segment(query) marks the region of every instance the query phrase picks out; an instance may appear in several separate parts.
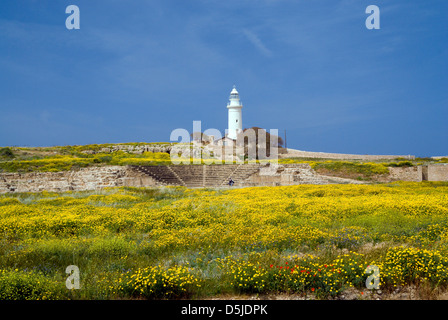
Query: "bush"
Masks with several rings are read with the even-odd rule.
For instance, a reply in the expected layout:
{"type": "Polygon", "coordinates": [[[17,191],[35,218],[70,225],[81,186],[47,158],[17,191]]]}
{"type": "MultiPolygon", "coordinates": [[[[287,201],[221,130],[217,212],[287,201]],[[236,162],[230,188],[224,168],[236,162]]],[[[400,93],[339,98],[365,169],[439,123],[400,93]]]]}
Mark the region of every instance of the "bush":
{"type": "Polygon", "coordinates": [[[15,156],[12,150],[8,147],[2,147],[4,148],[0,148],[0,158],[11,159],[15,157],[15,156]]]}
{"type": "Polygon", "coordinates": [[[387,166],[392,167],[409,167],[413,166],[413,163],[410,161],[401,161],[397,163],[392,163],[386,164],[387,166]]]}
{"type": "Polygon", "coordinates": [[[112,161],[113,159],[113,157],[109,155],[105,155],[107,156],[102,156],[98,157],[98,160],[103,163],[107,163],[112,161]]]}
{"type": "Polygon", "coordinates": [[[62,296],[61,291],[63,288],[63,284],[57,283],[47,278],[40,273],[19,271],[17,270],[0,270],[0,300],[45,300],[58,299],[62,296]]]}
{"type": "Polygon", "coordinates": [[[448,259],[438,252],[424,249],[400,247],[396,247],[388,251],[383,263],[378,263],[381,273],[381,283],[387,286],[394,286],[421,281],[425,281],[434,286],[445,285],[448,283],[448,259]]]}
{"type": "Polygon", "coordinates": [[[200,282],[195,276],[191,274],[187,267],[180,266],[176,266],[166,269],[159,265],[145,268],[140,268],[134,272],[128,272],[120,280],[118,286],[118,291],[134,297],[144,297],[149,299],[160,298],[176,298],[187,297],[192,293],[194,289],[200,287],[200,282]]]}
{"type": "Polygon", "coordinates": [[[11,198],[8,197],[4,198],[0,198],[0,206],[5,205],[19,205],[22,203],[16,198],[11,198]]]}
{"type": "Polygon", "coordinates": [[[267,283],[267,272],[259,265],[240,259],[238,260],[230,260],[227,262],[226,271],[228,277],[230,277],[230,285],[237,291],[242,292],[255,293],[259,293],[265,291],[267,283]]]}

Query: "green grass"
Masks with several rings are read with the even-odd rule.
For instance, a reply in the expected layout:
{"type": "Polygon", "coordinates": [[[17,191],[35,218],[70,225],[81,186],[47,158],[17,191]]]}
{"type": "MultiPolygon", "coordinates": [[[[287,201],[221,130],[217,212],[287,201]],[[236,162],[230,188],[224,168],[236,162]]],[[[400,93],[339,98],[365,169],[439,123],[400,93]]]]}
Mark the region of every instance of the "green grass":
{"type": "Polygon", "coordinates": [[[317,170],[322,169],[326,169],[331,171],[352,173],[359,174],[366,176],[371,176],[377,174],[386,174],[389,172],[386,165],[374,163],[362,163],[343,161],[327,161],[325,162],[316,163],[312,165],[313,169],[317,170]]]}

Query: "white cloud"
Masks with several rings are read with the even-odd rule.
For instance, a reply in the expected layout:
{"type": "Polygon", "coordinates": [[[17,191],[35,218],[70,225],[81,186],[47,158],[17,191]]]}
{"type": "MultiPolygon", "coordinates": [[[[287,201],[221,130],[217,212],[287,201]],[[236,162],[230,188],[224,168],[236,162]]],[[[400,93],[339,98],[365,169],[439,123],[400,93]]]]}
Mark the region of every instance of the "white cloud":
{"type": "Polygon", "coordinates": [[[244,34],[247,38],[262,54],[268,57],[270,57],[272,56],[272,52],[266,47],[257,35],[256,35],[252,32],[246,29],[242,29],[244,34]]]}

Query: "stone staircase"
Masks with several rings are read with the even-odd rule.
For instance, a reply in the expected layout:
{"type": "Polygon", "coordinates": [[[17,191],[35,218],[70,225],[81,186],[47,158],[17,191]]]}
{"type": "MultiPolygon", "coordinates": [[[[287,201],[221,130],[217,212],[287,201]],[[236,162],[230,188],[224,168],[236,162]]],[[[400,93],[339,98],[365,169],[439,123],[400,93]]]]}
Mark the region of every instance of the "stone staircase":
{"type": "Polygon", "coordinates": [[[142,173],[146,174],[153,178],[157,183],[158,185],[165,186],[175,186],[184,185],[185,187],[185,182],[168,166],[130,166],[135,170],[142,173]]]}
{"type": "Polygon", "coordinates": [[[230,178],[234,181],[236,186],[242,185],[242,182],[257,172],[258,172],[261,166],[260,164],[238,164],[231,173],[227,175],[220,185],[227,185],[230,178]]]}
{"type": "Polygon", "coordinates": [[[184,183],[185,186],[190,187],[203,187],[203,170],[202,165],[171,165],[173,166],[168,166],[184,183]]]}
{"type": "Polygon", "coordinates": [[[261,166],[260,164],[231,164],[227,165],[182,165],[160,166],[130,166],[135,170],[150,176],[161,186],[176,186],[199,187],[217,187],[227,185],[229,178],[231,177],[235,183],[236,186],[241,185],[243,181],[249,177],[249,176],[258,172],[261,166]]]}

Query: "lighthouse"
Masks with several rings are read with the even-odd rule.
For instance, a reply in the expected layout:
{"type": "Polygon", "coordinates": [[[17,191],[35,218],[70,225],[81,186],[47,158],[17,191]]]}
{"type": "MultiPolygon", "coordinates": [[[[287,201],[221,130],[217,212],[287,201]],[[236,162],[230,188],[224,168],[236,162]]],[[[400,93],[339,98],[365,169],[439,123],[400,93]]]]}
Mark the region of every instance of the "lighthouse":
{"type": "Polygon", "coordinates": [[[229,101],[227,105],[228,111],[228,132],[227,137],[231,139],[236,140],[238,132],[242,131],[242,104],[240,101],[239,94],[234,85],[230,94],[229,101]]]}

